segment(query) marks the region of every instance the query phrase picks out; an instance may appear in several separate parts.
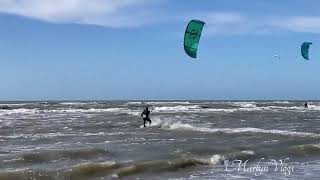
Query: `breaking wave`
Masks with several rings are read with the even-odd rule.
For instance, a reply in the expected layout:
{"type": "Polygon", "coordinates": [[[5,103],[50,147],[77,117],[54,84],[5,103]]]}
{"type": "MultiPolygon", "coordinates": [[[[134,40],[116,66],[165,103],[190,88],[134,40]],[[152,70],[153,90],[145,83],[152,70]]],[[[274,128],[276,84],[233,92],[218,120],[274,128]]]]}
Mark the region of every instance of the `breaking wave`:
{"type": "MultiPolygon", "coordinates": [[[[235,159],[245,160],[249,159],[253,159],[257,157],[254,151],[246,150],[248,151],[242,151],[226,154],[216,154],[204,157],[192,157],[188,158],[186,157],[182,157],[174,159],[164,159],[138,162],[121,163],[113,162],[91,163],[85,163],[76,165],[70,168],[57,170],[58,171],[41,171],[37,172],[27,169],[12,171],[6,171],[0,173],[0,179],[14,180],[41,179],[52,179],[56,178],[59,179],[78,180],[96,178],[102,177],[107,178],[121,178],[139,174],[150,173],[156,174],[166,172],[179,171],[179,170],[196,166],[207,166],[222,165],[231,161],[235,159]]],[[[44,159],[36,157],[31,159],[33,163],[35,159],[37,163],[41,163],[44,159]]],[[[94,156],[97,153],[93,153],[94,156]]]]}
{"type": "Polygon", "coordinates": [[[20,155],[20,157],[16,160],[20,162],[38,163],[47,162],[56,160],[75,159],[88,159],[93,158],[99,155],[103,155],[108,153],[108,151],[103,149],[86,148],[86,149],[65,150],[48,150],[37,153],[29,153],[20,155]]]}
{"type": "Polygon", "coordinates": [[[195,131],[206,132],[215,133],[236,134],[250,133],[251,134],[273,134],[286,136],[301,137],[320,138],[320,134],[304,132],[300,132],[281,130],[277,130],[273,129],[269,130],[265,129],[248,127],[242,128],[214,128],[200,127],[196,127],[192,125],[186,123],[182,123],[181,121],[174,122],[170,121],[164,121],[160,118],[154,118],[154,122],[152,126],[158,126],[164,129],[173,130],[195,131]]]}
{"type": "Polygon", "coordinates": [[[190,102],[186,101],[185,102],[181,101],[144,101],[146,102],[140,101],[134,101],[126,103],[128,105],[139,105],[143,104],[152,105],[156,105],[171,104],[190,104],[190,102]]]}
{"type": "Polygon", "coordinates": [[[208,158],[181,158],[169,160],[156,160],[140,162],[126,163],[107,162],[99,163],[88,163],[80,164],[70,168],[70,169],[47,172],[35,172],[28,169],[12,171],[0,172],[0,179],[14,180],[41,179],[52,179],[56,178],[61,179],[80,180],[100,177],[119,178],[125,177],[138,174],[147,173],[158,173],[174,171],[178,171],[181,169],[187,168],[200,165],[214,165],[220,163],[223,157],[219,155],[215,155],[208,158]]]}
{"type": "Polygon", "coordinates": [[[320,144],[303,144],[305,145],[301,145],[290,147],[289,149],[289,153],[295,155],[305,156],[314,155],[320,155],[320,144]]]}

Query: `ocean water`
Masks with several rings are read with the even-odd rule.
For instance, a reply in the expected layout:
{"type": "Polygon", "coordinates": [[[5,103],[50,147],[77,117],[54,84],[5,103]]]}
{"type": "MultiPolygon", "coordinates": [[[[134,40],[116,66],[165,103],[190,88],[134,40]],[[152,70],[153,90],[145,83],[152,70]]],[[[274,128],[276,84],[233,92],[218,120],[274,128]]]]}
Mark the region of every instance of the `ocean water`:
{"type": "Polygon", "coordinates": [[[309,103],[309,109],[304,109],[303,102],[295,101],[243,101],[239,102],[225,101],[146,101],[142,102],[114,101],[103,101],[91,102],[0,102],[0,180],[69,180],[134,179],[280,179],[320,179],[320,102],[314,101],[309,103]],[[140,114],[147,105],[152,110],[151,117],[152,123],[150,127],[141,128],[143,121],[140,114]]]}

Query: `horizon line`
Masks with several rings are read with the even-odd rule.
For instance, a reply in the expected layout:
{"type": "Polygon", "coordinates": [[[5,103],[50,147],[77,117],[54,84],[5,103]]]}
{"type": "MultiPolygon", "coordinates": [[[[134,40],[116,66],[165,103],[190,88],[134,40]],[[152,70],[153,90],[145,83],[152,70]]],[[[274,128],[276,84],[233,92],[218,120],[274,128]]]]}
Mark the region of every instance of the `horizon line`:
{"type": "Polygon", "coordinates": [[[301,99],[98,99],[100,100],[94,99],[89,100],[87,99],[73,99],[75,100],[69,99],[63,99],[59,100],[0,100],[0,104],[2,102],[92,102],[96,101],[99,102],[106,101],[124,101],[128,102],[133,101],[139,101],[143,102],[143,101],[147,102],[156,101],[162,102],[161,101],[205,101],[320,101],[320,99],[307,99],[309,100],[301,99]]]}

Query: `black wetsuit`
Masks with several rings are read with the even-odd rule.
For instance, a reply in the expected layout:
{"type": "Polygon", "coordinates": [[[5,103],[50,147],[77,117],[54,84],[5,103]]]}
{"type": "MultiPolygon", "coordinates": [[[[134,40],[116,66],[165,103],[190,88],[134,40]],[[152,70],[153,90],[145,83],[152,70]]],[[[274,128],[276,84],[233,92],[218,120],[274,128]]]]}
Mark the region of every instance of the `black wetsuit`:
{"type": "Polygon", "coordinates": [[[148,123],[151,124],[151,121],[149,117],[150,111],[146,109],[142,112],[141,116],[143,117],[144,123],[144,127],[146,127],[145,122],[146,124],[146,121],[150,122],[148,123]],[[145,117],[142,116],[145,115],[145,117]]]}
{"type": "Polygon", "coordinates": [[[308,108],[308,106],[307,102],[304,104],[305,108],[308,108]]]}

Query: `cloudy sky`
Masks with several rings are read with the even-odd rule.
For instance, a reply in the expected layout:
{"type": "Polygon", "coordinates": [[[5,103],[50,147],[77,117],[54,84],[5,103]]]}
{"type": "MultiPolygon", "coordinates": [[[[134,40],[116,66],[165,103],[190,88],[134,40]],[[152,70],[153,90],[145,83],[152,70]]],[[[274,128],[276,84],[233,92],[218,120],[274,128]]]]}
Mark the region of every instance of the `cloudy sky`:
{"type": "Polygon", "coordinates": [[[0,0],[0,73],[1,79],[0,100],[27,100],[126,99],[320,99],[320,14],[319,10],[320,2],[313,0],[304,1],[298,0],[204,0],[198,1],[182,0],[44,0],[0,0]],[[187,22],[192,19],[199,19],[206,22],[196,61],[188,57],[183,50],[183,36],[187,22]],[[300,54],[300,47],[303,41],[313,42],[310,51],[310,61],[304,61],[300,54]],[[275,54],[280,56],[280,61],[273,58],[275,54]]]}

